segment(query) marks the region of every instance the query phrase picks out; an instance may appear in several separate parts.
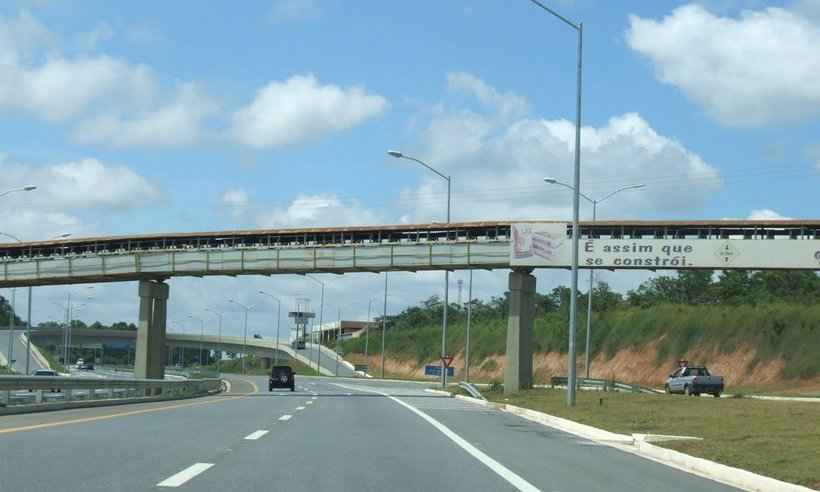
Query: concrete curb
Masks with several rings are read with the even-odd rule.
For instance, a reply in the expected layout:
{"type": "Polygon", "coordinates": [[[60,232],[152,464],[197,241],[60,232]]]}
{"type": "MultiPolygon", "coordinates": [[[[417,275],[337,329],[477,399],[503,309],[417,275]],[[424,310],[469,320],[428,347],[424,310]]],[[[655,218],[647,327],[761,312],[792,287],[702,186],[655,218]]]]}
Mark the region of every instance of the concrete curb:
{"type": "Polygon", "coordinates": [[[446,396],[452,398],[453,394],[449,392],[441,390],[427,388],[423,390],[425,391],[425,392],[442,396],[446,396]]]}
{"type": "Polygon", "coordinates": [[[492,407],[562,431],[611,446],[651,460],[735,487],[754,492],[815,492],[811,489],[715,462],[651,444],[651,440],[665,437],[688,438],[688,436],[661,436],[640,434],[626,435],[614,433],[540,412],[511,405],[488,402],[462,395],[455,395],[456,398],[480,405],[492,407]]]}

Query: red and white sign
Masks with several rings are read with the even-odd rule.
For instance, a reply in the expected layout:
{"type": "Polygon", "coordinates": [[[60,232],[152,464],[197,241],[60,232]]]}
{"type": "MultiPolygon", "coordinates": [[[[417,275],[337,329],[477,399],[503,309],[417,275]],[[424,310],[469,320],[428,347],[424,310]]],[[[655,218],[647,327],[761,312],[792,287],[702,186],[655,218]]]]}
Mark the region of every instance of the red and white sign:
{"type": "Polygon", "coordinates": [[[448,368],[452,362],[453,361],[453,357],[451,356],[442,356],[441,359],[442,363],[445,368],[448,368]]]}

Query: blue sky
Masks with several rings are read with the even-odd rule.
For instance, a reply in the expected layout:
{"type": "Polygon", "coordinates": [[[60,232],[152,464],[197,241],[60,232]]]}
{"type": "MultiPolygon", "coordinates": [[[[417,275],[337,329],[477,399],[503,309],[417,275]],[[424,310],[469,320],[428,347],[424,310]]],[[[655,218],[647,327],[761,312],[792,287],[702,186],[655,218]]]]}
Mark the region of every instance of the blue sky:
{"type": "MultiPolygon", "coordinates": [[[[539,181],[545,175],[570,180],[575,78],[575,32],[525,0],[421,2],[274,0],[223,3],[5,1],[0,18],[0,189],[31,182],[42,189],[2,202],[3,231],[32,239],[67,232],[77,235],[426,221],[443,219],[443,183],[422,169],[384,155],[389,147],[419,156],[454,177],[454,220],[569,218],[570,194],[539,181]]],[[[818,217],[820,206],[814,197],[820,169],[820,2],[813,0],[775,2],[718,0],[691,2],[554,0],[548,4],[585,25],[583,191],[599,196],[625,184],[646,183],[645,190],[625,193],[599,207],[600,216],[624,218],[677,218],[818,217]]],[[[262,279],[175,279],[171,316],[200,313],[207,304],[224,306],[224,298],[239,289],[250,299],[262,279]]],[[[106,321],[135,318],[136,310],[133,284],[99,286],[88,316],[106,321]]],[[[348,291],[379,291],[381,280],[374,277],[332,278],[333,302],[359,317],[364,311],[348,291]]],[[[440,292],[440,274],[401,277],[393,310],[440,292]]],[[[315,291],[304,280],[280,278],[269,288],[287,298],[315,291]]],[[[479,297],[503,291],[503,273],[483,274],[479,297]]],[[[605,279],[621,290],[633,287],[645,274],[613,274],[605,279]]],[[[564,273],[542,272],[539,289],[547,290],[567,280],[564,273]]],[[[47,288],[41,294],[50,300],[64,295],[65,288],[47,288]]]]}

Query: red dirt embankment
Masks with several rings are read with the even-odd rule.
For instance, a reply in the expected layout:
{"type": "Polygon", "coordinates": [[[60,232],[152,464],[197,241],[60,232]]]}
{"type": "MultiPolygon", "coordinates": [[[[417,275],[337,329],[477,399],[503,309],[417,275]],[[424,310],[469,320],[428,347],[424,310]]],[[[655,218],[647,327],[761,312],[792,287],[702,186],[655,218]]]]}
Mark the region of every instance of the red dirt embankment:
{"type": "MultiPolygon", "coordinates": [[[[694,363],[706,363],[713,374],[725,376],[727,386],[769,385],[778,386],[785,382],[792,386],[820,386],[820,381],[803,381],[787,380],[782,377],[783,360],[777,359],[759,363],[750,369],[750,364],[756,357],[755,349],[745,348],[729,353],[719,353],[712,349],[697,347],[688,352],[684,358],[694,363]]],[[[600,353],[592,359],[590,377],[612,379],[630,383],[654,386],[662,386],[667,376],[677,365],[677,358],[671,358],[658,365],[656,361],[656,341],[640,349],[621,349],[611,359],[600,353]]],[[[548,383],[551,376],[567,375],[567,357],[565,353],[535,353],[533,363],[536,384],[548,383]]],[[[470,378],[475,381],[503,381],[505,354],[496,354],[479,361],[471,361],[470,378]]],[[[424,378],[424,364],[439,364],[437,360],[419,364],[412,358],[387,357],[385,361],[385,372],[405,377],[424,378]]],[[[464,352],[458,354],[453,361],[456,379],[463,378],[464,352]]],[[[380,356],[370,356],[368,362],[373,373],[379,366],[380,356]]],[[[586,374],[583,367],[583,354],[578,355],[578,375],[586,374]]],[[[363,362],[362,354],[351,354],[351,361],[363,362]]]]}

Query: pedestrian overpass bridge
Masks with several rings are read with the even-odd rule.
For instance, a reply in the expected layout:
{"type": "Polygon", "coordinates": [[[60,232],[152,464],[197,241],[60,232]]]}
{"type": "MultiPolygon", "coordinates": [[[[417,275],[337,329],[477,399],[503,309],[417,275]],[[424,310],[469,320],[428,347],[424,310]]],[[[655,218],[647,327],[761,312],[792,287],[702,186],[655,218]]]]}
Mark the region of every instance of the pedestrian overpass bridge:
{"type": "MultiPolygon", "coordinates": [[[[499,221],[353,227],[228,231],[78,238],[22,243],[0,244],[0,288],[138,280],[140,301],[135,372],[139,378],[163,378],[166,337],[166,305],[169,293],[167,278],[183,276],[256,275],[482,269],[509,269],[510,304],[504,389],[514,391],[532,384],[532,331],[534,319],[535,268],[570,268],[572,224],[558,221],[523,222],[499,221]]],[[[820,270],[820,220],[781,220],[747,221],[714,220],[710,221],[597,221],[580,223],[579,262],[582,268],[625,269],[787,269],[820,270]]]]}

